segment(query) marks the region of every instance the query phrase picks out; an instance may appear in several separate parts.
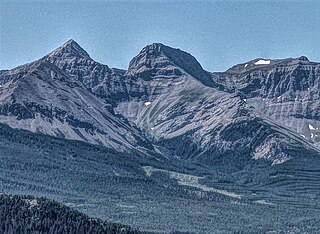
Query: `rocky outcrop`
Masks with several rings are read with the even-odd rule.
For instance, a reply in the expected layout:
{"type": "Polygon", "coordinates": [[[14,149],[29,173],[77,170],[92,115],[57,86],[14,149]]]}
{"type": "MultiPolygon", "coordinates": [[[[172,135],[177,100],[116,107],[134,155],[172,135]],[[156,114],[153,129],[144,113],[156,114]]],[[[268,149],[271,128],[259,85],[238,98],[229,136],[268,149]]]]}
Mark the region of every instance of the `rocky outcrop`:
{"type": "Polygon", "coordinates": [[[78,80],[66,71],[62,70],[53,64],[45,60],[40,60],[28,66],[26,71],[17,73],[23,75],[17,79],[14,72],[7,74],[3,74],[8,81],[2,87],[0,108],[1,122],[7,124],[12,127],[70,139],[86,141],[95,144],[99,144],[122,151],[134,148],[153,149],[152,144],[143,135],[139,130],[133,127],[126,121],[115,115],[112,108],[112,104],[103,99],[97,97],[91,92],[78,80]]]}
{"type": "Polygon", "coordinates": [[[256,65],[257,59],[244,64],[240,64],[233,67],[223,73],[213,73],[212,76],[215,81],[223,85],[230,92],[239,94],[250,105],[254,107],[262,113],[271,118],[279,124],[284,125],[314,143],[320,142],[320,131],[318,131],[320,127],[320,64],[311,62],[304,56],[294,59],[272,60],[264,60],[271,63],[256,65]]]}

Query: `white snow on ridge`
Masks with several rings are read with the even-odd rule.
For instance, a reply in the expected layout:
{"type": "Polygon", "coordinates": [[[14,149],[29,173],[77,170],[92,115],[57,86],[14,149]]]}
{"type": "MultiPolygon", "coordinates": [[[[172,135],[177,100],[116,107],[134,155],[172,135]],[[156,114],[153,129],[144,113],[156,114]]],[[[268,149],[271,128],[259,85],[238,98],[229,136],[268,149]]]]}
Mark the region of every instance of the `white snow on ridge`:
{"type": "Polygon", "coordinates": [[[266,65],[270,64],[271,61],[269,60],[259,60],[253,64],[258,65],[266,65]]]}
{"type": "Polygon", "coordinates": [[[310,123],[309,125],[309,129],[312,130],[316,130],[310,123]]]}
{"type": "Polygon", "coordinates": [[[150,103],[152,102],[148,101],[143,104],[146,106],[148,106],[152,104],[150,103]]]}

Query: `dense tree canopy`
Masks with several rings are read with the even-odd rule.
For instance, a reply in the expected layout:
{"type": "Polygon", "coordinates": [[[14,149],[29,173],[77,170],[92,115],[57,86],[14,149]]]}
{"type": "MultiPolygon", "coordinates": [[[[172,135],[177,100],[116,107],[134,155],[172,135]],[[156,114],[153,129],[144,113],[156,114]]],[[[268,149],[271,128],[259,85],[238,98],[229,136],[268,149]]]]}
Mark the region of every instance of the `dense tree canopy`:
{"type": "Polygon", "coordinates": [[[138,230],[122,224],[111,223],[97,219],[91,218],[86,215],[54,201],[51,201],[44,198],[37,199],[31,196],[12,196],[4,194],[0,194],[0,233],[5,234],[74,234],[88,234],[138,234],[143,233],[138,230]]]}

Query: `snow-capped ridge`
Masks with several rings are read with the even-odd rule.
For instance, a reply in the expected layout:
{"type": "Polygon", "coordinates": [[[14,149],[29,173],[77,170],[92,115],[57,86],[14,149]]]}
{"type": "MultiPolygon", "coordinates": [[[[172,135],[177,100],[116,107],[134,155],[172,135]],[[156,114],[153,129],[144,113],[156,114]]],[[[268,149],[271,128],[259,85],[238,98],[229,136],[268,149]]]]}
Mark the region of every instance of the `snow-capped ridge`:
{"type": "Polygon", "coordinates": [[[257,65],[269,65],[271,61],[269,60],[265,60],[261,59],[259,60],[253,64],[257,65]]]}
{"type": "MultiPolygon", "coordinates": [[[[298,57],[293,57],[295,58],[290,57],[281,59],[272,59],[258,58],[234,65],[225,71],[226,73],[231,74],[229,73],[239,74],[253,70],[257,69],[261,69],[265,70],[270,68],[268,67],[290,67],[293,69],[298,66],[303,66],[316,65],[320,63],[312,61],[311,61],[305,56],[302,56],[298,57]]],[[[221,72],[212,72],[215,74],[221,74],[221,72]]]]}

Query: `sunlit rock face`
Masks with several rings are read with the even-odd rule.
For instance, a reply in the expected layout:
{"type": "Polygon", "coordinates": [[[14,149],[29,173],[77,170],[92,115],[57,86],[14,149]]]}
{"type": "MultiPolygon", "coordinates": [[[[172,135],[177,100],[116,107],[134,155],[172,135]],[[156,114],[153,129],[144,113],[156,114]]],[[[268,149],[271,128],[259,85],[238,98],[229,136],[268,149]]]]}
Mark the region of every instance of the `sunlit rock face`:
{"type": "MultiPolygon", "coordinates": [[[[79,140],[102,145],[122,151],[135,148],[140,148],[151,149],[152,145],[143,135],[139,130],[132,126],[125,120],[115,115],[112,108],[112,104],[108,98],[101,98],[96,92],[96,88],[93,84],[95,79],[99,80],[92,72],[96,66],[102,68],[100,76],[108,80],[107,71],[112,71],[106,66],[98,63],[90,59],[89,55],[77,44],[73,41],[69,41],[56,50],[43,58],[34,62],[16,68],[9,71],[2,72],[0,79],[1,87],[0,98],[1,102],[0,106],[1,122],[7,124],[12,127],[68,139],[79,140]]],[[[111,84],[112,88],[116,86],[117,92],[121,93],[117,86],[111,84]]],[[[117,100],[116,96],[113,100],[117,100]]]]}
{"type": "MultiPolygon", "coordinates": [[[[248,103],[244,96],[232,91],[234,87],[227,85],[231,83],[223,83],[218,79],[214,79],[207,85],[199,77],[203,74],[207,74],[190,55],[182,51],[166,47],[160,44],[153,44],[144,48],[130,63],[129,68],[126,74],[129,80],[135,80],[134,84],[139,87],[140,95],[132,95],[130,101],[118,103],[115,111],[125,116],[151,137],[153,141],[171,151],[175,156],[183,159],[204,162],[208,165],[216,165],[222,161],[228,164],[228,168],[237,167],[242,168],[251,159],[266,159],[273,164],[280,164],[290,159],[292,154],[290,150],[295,144],[299,147],[304,147],[305,143],[299,143],[301,136],[297,136],[291,143],[289,130],[280,128],[273,123],[248,103]],[[171,58],[186,58],[190,59],[173,59],[171,58]],[[191,68],[187,70],[188,64],[191,68]]],[[[274,63],[274,61],[257,59],[246,66],[261,68],[274,63]]],[[[225,79],[231,79],[229,73],[225,72],[225,79]]]]}
{"type": "Polygon", "coordinates": [[[267,64],[255,65],[256,60],[243,64],[237,65],[223,73],[213,73],[213,79],[227,87],[230,92],[234,92],[239,94],[246,99],[247,103],[255,108],[278,123],[286,126],[317,145],[320,140],[320,67],[319,63],[311,62],[304,56],[294,59],[272,60],[267,64]],[[309,129],[309,125],[314,126],[309,129]]]}

